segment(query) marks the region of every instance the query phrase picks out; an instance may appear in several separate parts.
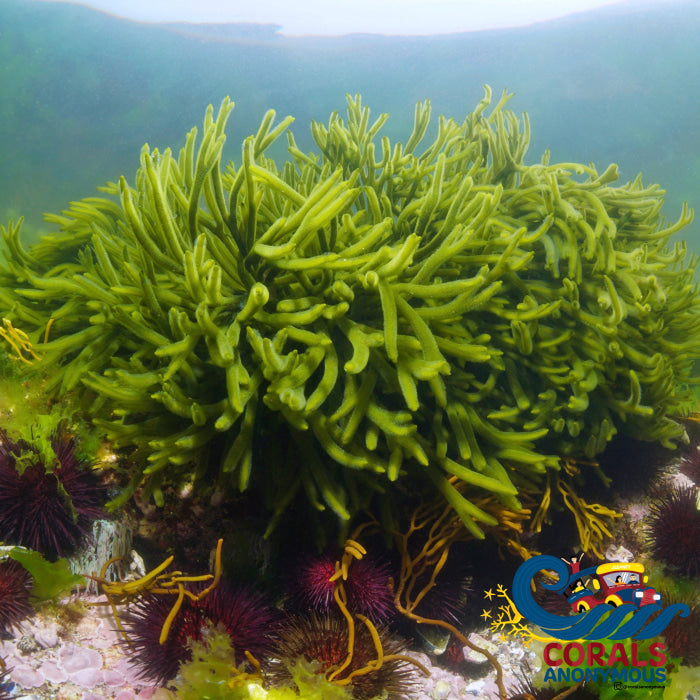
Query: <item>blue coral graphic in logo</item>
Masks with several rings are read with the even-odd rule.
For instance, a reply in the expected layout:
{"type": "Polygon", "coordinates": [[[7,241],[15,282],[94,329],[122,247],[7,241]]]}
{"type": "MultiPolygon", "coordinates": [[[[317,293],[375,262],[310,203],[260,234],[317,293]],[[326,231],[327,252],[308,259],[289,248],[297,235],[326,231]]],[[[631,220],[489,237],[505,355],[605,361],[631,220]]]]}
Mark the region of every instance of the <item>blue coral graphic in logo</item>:
{"type": "Polygon", "coordinates": [[[573,557],[570,563],[549,555],[538,555],[521,564],[514,577],[512,592],[513,602],[520,614],[553,638],[569,641],[610,639],[621,640],[630,638],[642,640],[650,639],[661,634],[676,614],[686,618],[690,611],[687,605],[678,603],[662,608],[660,595],[651,586],[647,586],[643,565],[636,563],[612,562],[580,570],[580,558],[573,557]],[[535,576],[542,570],[554,573],[559,578],[555,584],[543,584],[545,589],[564,595],[576,614],[567,616],[556,615],[542,608],[533,597],[531,585],[535,576]]]}

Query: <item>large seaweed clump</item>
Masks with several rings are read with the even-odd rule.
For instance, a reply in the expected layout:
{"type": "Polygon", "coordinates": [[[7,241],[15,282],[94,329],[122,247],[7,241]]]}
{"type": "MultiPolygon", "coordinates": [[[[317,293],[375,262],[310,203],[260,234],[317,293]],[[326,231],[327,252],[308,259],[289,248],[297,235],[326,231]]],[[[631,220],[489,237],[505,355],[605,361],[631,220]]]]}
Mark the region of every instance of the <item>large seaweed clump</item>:
{"type": "Polygon", "coordinates": [[[674,417],[689,399],[684,387],[700,349],[700,319],[693,267],[683,244],[669,239],[693,218],[685,207],[676,224],[662,219],[663,190],[636,180],[618,187],[615,164],[600,173],[590,164],[524,163],[529,137],[528,119],[506,110],[507,94],[492,107],[489,91],[463,123],[440,117],[434,139],[429,143],[430,104],[417,104],[413,131],[403,144],[379,136],[387,114],[373,121],[358,97],[348,100],[347,120],[334,113],[327,124],[311,124],[317,152],[302,152],[289,130],[290,117],[275,125],[275,112],[267,112],[256,135],[245,139],[238,161],[222,163],[225,124],[234,105],[225,98],[217,114],[207,109],[201,139],[193,128],[178,156],[144,146],[134,186],[124,178],[101,189],[105,195],[72,203],[67,211],[47,217],[59,230],[26,250],[19,242],[20,224],[2,229],[7,258],[0,271],[0,302],[8,319],[35,340],[36,368],[48,367],[47,389],[59,396],[80,389],[91,414],[117,448],[132,448],[136,467],[122,500],[141,484],[159,503],[163,487],[209,473],[243,490],[253,483],[276,518],[302,489],[313,506],[346,520],[397,479],[429,484],[452,504],[474,536],[497,520],[474,502],[487,494],[516,509],[521,489],[542,489],[546,471],[559,469],[558,457],[593,458],[617,431],[672,446],[686,434],[674,417]],[[280,168],[265,152],[286,132],[289,160],[280,168]]]}

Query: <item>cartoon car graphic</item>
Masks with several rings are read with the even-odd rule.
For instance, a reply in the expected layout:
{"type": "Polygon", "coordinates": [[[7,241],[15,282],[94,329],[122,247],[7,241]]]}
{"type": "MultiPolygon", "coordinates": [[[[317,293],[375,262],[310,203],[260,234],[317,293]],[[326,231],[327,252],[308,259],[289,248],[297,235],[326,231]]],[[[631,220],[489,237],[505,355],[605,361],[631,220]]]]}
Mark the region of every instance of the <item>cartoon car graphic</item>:
{"type": "Polygon", "coordinates": [[[642,607],[649,604],[661,604],[661,597],[653,587],[643,585],[648,579],[644,574],[644,565],[637,563],[612,562],[599,565],[596,570],[596,578],[591,582],[594,588],[599,588],[605,603],[617,607],[625,603],[631,603],[638,607],[642,607]]]}
{"type": "Polygon", "coordinates": [[[637,563],[611,562],[588,568],[573,575],[570,584],[573,592],[566,598],[574,612],[578,613],[586,611],[602,603],[617,607],[625,603],[633,604],[637,607],[655,603],[661,605],[661,597],[653,587],[643,585],[649,579],[644,574],[644,565],[637,563]],[[588,587],[584,587],[582,581],[585,576],[591,577],[589,584],[594,590],[588,587]]]}
{"type": "Polygon", "coordinates": [[[581,588],[575,591],[567,598],[567,602],[571,605],[572,610],[577,613],[584,612],[604,602],[597,598],[595,592],[587,588],[581,588]]]}

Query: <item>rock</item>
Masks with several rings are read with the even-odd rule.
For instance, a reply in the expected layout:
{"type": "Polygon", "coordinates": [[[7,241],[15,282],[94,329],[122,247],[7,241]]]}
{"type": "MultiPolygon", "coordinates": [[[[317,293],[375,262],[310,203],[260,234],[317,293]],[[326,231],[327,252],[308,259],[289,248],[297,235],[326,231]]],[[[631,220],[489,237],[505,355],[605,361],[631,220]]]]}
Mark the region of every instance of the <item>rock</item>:
{"type": "Polygon", "coordinates": [[[116,670],[112,669],[108,669],[103,672],[103,681],[107,686],[114,687],[122,687],[125,683],[125,679],[124,674],[116,670]]]}
{"type": "Polygon", "coordinates": [[[54,622],[46,627],[38,627],[34,633],[34,639],[38,645],[40,647],[44,649],[52,648],[57,646],[59,642],[58,631],[58,624],[54,622]]]}
{"type": "Polygon", "coordinates": [[[125,679],[125,682],[130,685],[143,685],[144,681],[140,677],[138,667],[130,663],[126,657],[122,657],[112,666],[112,670],[117,671],[123,674],[125,679]]]}
{"type": "Polygon", "coordinates": [[[649,513],[649,509],[648,505],[641,503],[631,503],[626,507],[625,511],[631,523],[636,523],[644,519],[649,513]]]}
{"type": "Polygon", "coordinates": [[[100,653],[94,649],[79,647],[74,644],[68,644],[60,650],[58,656],[62,667],[69,675],[85,669],[93,669],[98,670],[102,668],[103,659],[100,653]]]}
{"type": "Polygon", "coordinates": [[[71,673],[69,677],[72,683],[83,688],[93,688],[103,682],[103,673],[101,669],[97,668],[87,667],[71,673]]]}
{"type": "Polygon", "coordinates": [[[630,562],[634,561],[634,554],[621,545],[611,545],[605,550],[605,557],[607,561],[614,562],[630,562]]]}
{"type": "Polygon", "coordinates": [[[134,700],[135,696],[133,692],[124,690],[118,693],[113,700],[134,700]]]}
{"type": "MultiPolygon", "coordinates": [[[[498,647],[497,646],[480,635],[475,633],[471,633],[468,638],[469,642],[495,656],[498,651],[498,647]]],[[[463,651],[466,660],[475,663],[481,663],[488,662],[488,659],[482,654],[473,650],[466,645],[463,651]]]]}
{"type": "Polygon", "coordinates": [[[483,693],[485,685],[486,685],[484,680],[477,680],[467,685],[465,689],[467,693],[480,697],[483,697],[483,693]]]}
{"type": "Polygon", "coordinates": [[[96,649],[105,650],[113,648],[118,645],[121,638],[118,632],[113,629],[115,623],[102,619],[99,623],[96,628],[91,642],[91,646],[96,649]]]}
{"type": "Polygon", "coordinates": [[[53,661],[46,661],[40,666],[39,671],[46,681],[53,683],[64,683],[68,678],[68,674],[53,661]]]}
{"type": "Polygon", "coordinates": [[[444,680],[438,680],[430,693],[430,697],[434,700],[446,700],[450,697],[451,693],[451,688],[449,684],[444,680]]]}
{"type": "Polygon", "coordinates": [[[82,700],[83,692],[74,688],[66,687],[61,689],[56,697],[56,700],[82,700]]]}
{"type": "MultiPolygon", "coordinates": [[[[85,539],[85,545],[68,560],[72,571],[77,574],[87,573],[93,576],[99,576],[103,562],[118,557],[122,559],[126,556],[130,549],[133,536],[132,528],[125,523],[117,520],[98,519],[93,522],[90,537],[85,539]]],[[[121,565],[118,560],[106,573],[107,580],[113,581],[117,577],[122,578],[121,565]]],[[[87,578],[86,593],[96,593],[99,587],[96,581],[87,578]]]]}
{"type": "Polygon", "coordinates": [[[138,697],[137,695],[138,700],[150,700],[156,692],[157,688],[145,688],[140,691],[138,697]]]}
{"type": "Polygon", "coordinates": [[[25,689],[39,687],[44,683],[44,678],[38,671],[26,665],[18,665],[11,668],[10,680],[25,689]]]}

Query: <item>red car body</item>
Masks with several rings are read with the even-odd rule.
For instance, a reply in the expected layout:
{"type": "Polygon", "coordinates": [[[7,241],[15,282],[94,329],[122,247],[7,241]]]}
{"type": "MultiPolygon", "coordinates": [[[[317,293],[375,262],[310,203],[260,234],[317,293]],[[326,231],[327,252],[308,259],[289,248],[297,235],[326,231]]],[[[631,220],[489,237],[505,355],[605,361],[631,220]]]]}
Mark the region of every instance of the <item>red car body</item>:
{"type": "Polygon", "coordinates": [[[661,597],[654,588],[644,585],[648,579],[644,574],[644,565],[633,562],[610,562],[578,572],[572,576],[581,581],[588,575],[592,577],[591,585],[595,590],[585,587],[580,583],[567,598],[574,612],[579,613],[590,609],[600,604],[607,604],[613,607],[617,607],[624,604],[632,604],[639,608],[651,604],[661,604],[661,597]]]}

